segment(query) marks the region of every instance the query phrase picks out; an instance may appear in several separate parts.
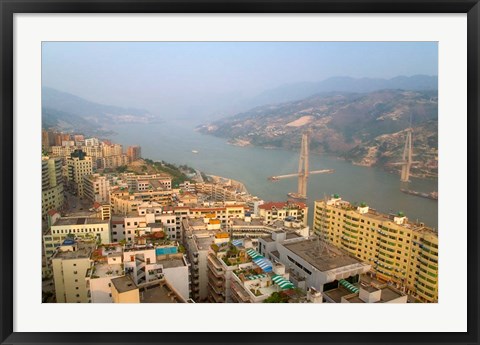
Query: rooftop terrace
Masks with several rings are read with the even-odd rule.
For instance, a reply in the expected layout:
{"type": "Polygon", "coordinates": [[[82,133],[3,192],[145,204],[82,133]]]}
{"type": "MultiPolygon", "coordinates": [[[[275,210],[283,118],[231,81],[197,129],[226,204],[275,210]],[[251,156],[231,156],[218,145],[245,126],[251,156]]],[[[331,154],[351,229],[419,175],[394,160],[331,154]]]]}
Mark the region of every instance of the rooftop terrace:
{"type": "Polygon", "coordinates": [[[93,278],[102,278],[123,275],[123,271],[122,264],[108,264],[105,262],[96,262],[92,269],[91,276],[93,278]]]}

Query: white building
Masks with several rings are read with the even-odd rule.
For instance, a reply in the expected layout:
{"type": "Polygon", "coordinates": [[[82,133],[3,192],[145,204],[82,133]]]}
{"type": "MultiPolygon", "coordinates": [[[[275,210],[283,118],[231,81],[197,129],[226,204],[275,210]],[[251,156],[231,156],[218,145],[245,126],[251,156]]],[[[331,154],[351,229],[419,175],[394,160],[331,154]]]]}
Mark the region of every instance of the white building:
{"type": "Polygon", "coordinates": [[[83,186],[84,194],[85,198],[92,202],[105,203],[110,203],[109,197],[110,183],[107,177],[99,174],[93,174],[89,175],[83,175],[83,186]]]}
{"type": "Polygon", "coordinates": [[[87,156],[83,151],[79,150],[75,150],[67,160],[68,179],[70,186],[80,197],[84,197],[84,181],[83,176],[92,174],[93,170],[92,163],[92,157],[87,156]]]}
{"type": "Polygon", "coordinates": [[[110,225],[109,220],[103,220],[99,218],[75,217],[61,217],[55,221],[48,232],[43,237],[45,253],[47,258],[50,258],[54,252],[56,247],[60,246],[66,238],[89,239],[95,240],[100,243],[110,243],[110,225]]]}
{"type": "Polygon", "coordinates": [[[59,158],[53,158],[43,157],[42,160],[42,217],[46,216],[48,211],[60,209],[64,203],[64,183],[62,173],[62,160],[59,158]]]}
{"type": "Polygon", "coordinates": [[[90,300],[85,278],[88,271],[91,265],[91,255],[95,247],[95,242],[81,242],[70,240],[65,240],[52,257],[52,267],[53,271],[57,303],[88,303],[90,300]]]}
{"type": "Polygon", "coordinates": [[[280,262],[290,269],[291,274],[290,279],[296,286],[305,290],[311,287],[320,292],[332,289],[337,288],[340,280],[345,280],[351,283],[358,283],[360,275],[369,271],[371,266],[351,256],[339,249],[315,238],[306,239],[301,237],[288,239],[286,233],[281,230],[272,234],[272,238],[259,238],[259,252],[273,262],[280,262]]]}

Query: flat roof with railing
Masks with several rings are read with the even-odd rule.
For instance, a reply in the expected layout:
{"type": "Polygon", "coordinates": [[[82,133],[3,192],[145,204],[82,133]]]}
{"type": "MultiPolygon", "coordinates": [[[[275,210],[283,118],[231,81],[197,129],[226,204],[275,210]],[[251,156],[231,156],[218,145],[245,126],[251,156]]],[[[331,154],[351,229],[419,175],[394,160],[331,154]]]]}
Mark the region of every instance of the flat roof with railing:
{"type": "Polygon", "coordinates": [[[307,239],[309,240],[298,241],[291,243],[284,243],[284,247],[304,260],[319,270],[323,272],[342,267],[362,263],[362,261],[349,255],[338,248],[325,242],[318,242],[314,239],[307,239]]]}

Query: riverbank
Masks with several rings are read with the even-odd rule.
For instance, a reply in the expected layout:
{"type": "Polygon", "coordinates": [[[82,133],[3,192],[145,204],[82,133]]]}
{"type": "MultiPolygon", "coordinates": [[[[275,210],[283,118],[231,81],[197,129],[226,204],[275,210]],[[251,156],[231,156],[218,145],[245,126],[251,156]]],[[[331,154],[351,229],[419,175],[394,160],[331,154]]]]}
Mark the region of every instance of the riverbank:
{"type": "MultiPolygon", "coordinates": [[[[224,139],[202,134],[194,130],[193,125],[180,121],[173,121],[158,125],[114,125],[111,129],[120,134],[111,139],[126,146],[137,145],[142,146],[142,155],[157,160],[162,160],[179,165],[186,164],[210,175],[227,177],[242,183],[248,191],[266,201],[286,201],[288,192],[295,192],[298,187],[296,178],[286,178],[276,182],[268,181],[268,177],[296,173],[298,169],[298,152],[281,149],[270,150],[253,146],[239,147],[231,145],[224,139]],[[192,148],[198,150],[201,154],[192,154],[192,148]]],[[[401,192],[402,185],[398,175],[387,172],[380,168],[355,166],[344,159],[311,152],[309,161],[311,170],[334,169],[336,173],[311,175],[308,180],[308,209],[313,210],[314,200],[322,200],[325,195],[338,194],[345,200],[353,202],[365,202],[380,211],[386,213],[402,211],[412,220],[419,220],[432,227],[438,227],[438,205],[437,201],[406,194],[401,192]]],[[[421,192],[429,192],[439,189],[436,179],[413,179],[407,188],[421,192]]]]}

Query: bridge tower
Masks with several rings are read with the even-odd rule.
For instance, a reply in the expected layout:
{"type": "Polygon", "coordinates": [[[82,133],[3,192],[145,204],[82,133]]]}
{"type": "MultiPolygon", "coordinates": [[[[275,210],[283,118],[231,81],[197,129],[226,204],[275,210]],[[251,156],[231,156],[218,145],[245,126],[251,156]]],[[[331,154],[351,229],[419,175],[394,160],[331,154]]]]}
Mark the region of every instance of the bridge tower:
{"type": "Polygon", "coordinates": [[[309,171],[309,162],[308,139],[308,132],[304,132],[302,135],[301,149],[299,161],[298,176],[298,195],[304,198],[308,197],[307,196],[307,186],[309,171]]]}
{"type": "Polygon", "coordinates": [[[406,132],[407,132],[405,144],[402,159],[401,181],[402,182],[410,182],[409,178],[410,174],[410,171],[412,163],[412,128],[408,128],[406,132]]]}

